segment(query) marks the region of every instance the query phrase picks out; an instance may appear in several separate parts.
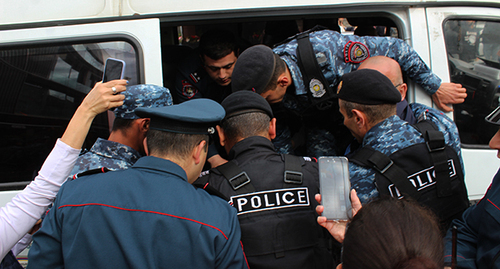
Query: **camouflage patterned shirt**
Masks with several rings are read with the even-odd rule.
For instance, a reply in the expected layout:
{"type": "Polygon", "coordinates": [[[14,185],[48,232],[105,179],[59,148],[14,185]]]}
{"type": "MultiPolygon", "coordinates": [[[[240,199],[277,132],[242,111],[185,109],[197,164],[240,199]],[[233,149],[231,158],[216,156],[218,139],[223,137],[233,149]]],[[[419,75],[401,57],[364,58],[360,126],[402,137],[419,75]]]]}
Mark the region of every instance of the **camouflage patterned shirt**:
{"type": "MultiPolygon", "coordinates": [[[[370,146],[374,149],[384,154],[389,155],[399,150],[410,146],[417,143],[422,143],[425,141],[421,133],[416,129],[405,121],[394,115],[377,124],[366,133],[363,139],[361,146],[370,146]]],[[[352,188],[356,189],[358,197],[363,204],[376,199],[380,196],[375,183],[375,176],[376,172],[373,169],[360,166],[353,163],[349,163],[350,179],[352,188]]],[[[444,133],[445,143],[457,151],[458,156],[461,158],[460,147],[460,141],[456,130],[456,126],[447,123],[454,123],[443,114],[436,110],[420,104],[410,104],[415,113],[417,119],[423,119],[424,115],[436,124],[439,130],[444,133]]]]}
{"type": "MultiPolygon", "coordinates": [[[[331,83],[331,87],[336,86],[340,81],[341,76],[357,69],[360,63],[367,58],[371,56],[387,56],[397,61],[405,73],[425,90],[430,95],[435,94],[441,83],[441,79],[431,72],[429,68],[423,61],[414,49],[404,41],[400,39],[388,37],[383,37],[347,35],[343,35],[337,32],[329,30],[310,32],[310,41],[313,47],[319,65],[327,81],[331,83]]],[[[294,39],[273,49],[286,63],[291,73],[297,95],[307,94],[307,90],[304,85],[296,54],[298,40],[294,39]]]]}
{"type": "Polygon", "coordinates": [[[100,138],[99,137],[90,150],[79,156],[73,169],[70,175],[71,179],[76,174],[90,170],[105,167],[111,170],[121,170],[129,168],[142,156],[138,151],[128,146],[115,142],[100,138]]]}

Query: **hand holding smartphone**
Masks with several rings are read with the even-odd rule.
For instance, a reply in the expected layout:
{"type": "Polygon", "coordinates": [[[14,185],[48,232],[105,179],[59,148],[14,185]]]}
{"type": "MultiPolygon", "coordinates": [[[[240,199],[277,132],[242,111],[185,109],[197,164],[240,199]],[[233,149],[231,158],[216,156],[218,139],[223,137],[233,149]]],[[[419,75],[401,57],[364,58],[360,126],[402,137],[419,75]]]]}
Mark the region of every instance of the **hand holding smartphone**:
{"type": "Polygon", "coordinates": [[[348,220],[352,215],[352,208],[349,195],[350,193],[350,184],[348,164],[347,158],[343,157],[320,157],[318,160],[320,179],[320,189],[322,204],[324,206],[324,210],[322,216],[324,216],[329,220],[348,220]]]}
{"type": "Polygon", "coordinates": [[[123,79],[124,75],[125,67],[126,65],[124,61],[122,60],[112,58],[108,58],[105,63],[105,64],[102,81],[104,83],[112,80],[123,79]]]}

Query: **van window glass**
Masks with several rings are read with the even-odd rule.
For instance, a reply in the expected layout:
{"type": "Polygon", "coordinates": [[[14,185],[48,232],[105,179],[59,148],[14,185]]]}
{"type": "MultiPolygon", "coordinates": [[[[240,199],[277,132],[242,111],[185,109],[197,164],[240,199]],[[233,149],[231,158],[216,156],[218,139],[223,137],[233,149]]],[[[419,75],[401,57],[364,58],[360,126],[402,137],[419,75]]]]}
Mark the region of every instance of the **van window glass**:
{"type": "Polygon", "coordinates": [[[467,97],[464,103],[454,106],[454,118],[457,125],[462,143],[465,147],[469,146],[483,148],[487,148],[490,139],[498,128],[484,121],[484,117],[498,106],[500,94],[500,66],[499,62],[500,54],[500,22],[473,20],[447,20],[444,25],[444,33],[449,65],[451,82],[462,84],[467,90],[467,97]]]}
{"type": "MultiPolygon", "coordinates": [[[[4,183],[11,182],[29,181],[33,179],[57,139],[62,135],[70,118],[87,93],[91,90],[95,83],[101,80],[105,60],[109,57],[125,60],[126,64],[125,75],[132,85],[138,82],[136,51],[132,45],[123,41],[112,41],[114,42],[35,45],[0,48],[0,131],[1,135],[0,144],[0,190],[7,188],[4,183]]],[[[97,137],[107,138],[109,134],[108,114],[104,113],[96,118],[84,146],[90,148],[97,137]]]]}

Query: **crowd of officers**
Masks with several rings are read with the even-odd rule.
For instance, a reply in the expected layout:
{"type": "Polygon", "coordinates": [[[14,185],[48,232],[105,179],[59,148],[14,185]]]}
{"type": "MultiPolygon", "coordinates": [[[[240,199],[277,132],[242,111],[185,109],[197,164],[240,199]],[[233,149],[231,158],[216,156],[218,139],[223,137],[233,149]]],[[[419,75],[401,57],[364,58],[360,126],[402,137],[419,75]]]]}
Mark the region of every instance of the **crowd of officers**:
{"type": "MultiPolygon", "coordinates": [[[[442,112],[421,104],[408,104],[402,71],[422,87],[442,110],[449,111],[448,105],[463,102],[466,95],[460,84],[442,82],[427,66],[413,49],[397,38],[345,36],[329,29],[305,32],[290,38],[273,49],[263,45],[253,46],[241,52],[233,35],[224,31],[212,31],[201,37],[200,52],[180,66],[172,99],[169,89],[154,85],[124,86],[122,81],[98,83],[78,109],[88,125],[97,113],[113,107],[116,117],[109,139],[98,139],[92,148],[62,165],[47,161],[41,171],[51,170],[60,189],[44,197],[55,202],[44,218],[41,228],[34,235],[27,268],[333,268],[442,268],[446,265],[461,268],[497,268],[500,263],[499,252],[500,210],[495,211],[487,224],[470,219],[492,209],[499,197],[495,179],[486,200],[469,209],[458,132],[454,123],[442,112]],[[340,155],[349,157],[353,220],[333,221],[321,216],[322,211],[317,157],[340,155]],[[459,234],[452,237],[448,229],[453,222],[459,234]],[[89,100],[107,104],[94,109],[89,100]],[[112,106],[106,99],[119,97],[112,106]],[[447,232],[446,249],[442,238],[447,232]],[[450,251],[458,247],[458,255],[450,251]]],[[[71,124],[59,142],[74,150],[79,148],[87,132],[84,128],[75,135],[75,126],[71,124]]],[[[2,246],[3,268],[15,268],[13,247],[16,241],[2,246]]],[[[57,159],[61,153],[52,151],[47,160],[57,159]]],[[[486,120],[498,125],[496,114],[486,120]]],[[[494,136],[490,147],[499,149],[494,136]]],[[[21,193],[21,200],[35,197],[21,193]]],[[[15,214],[21,215],[28,210],[22,209],[15,214]]],[[[10,207],[20,207],[14,200],[10,207]]],[[[28,231],[16,232],[21,237],[28,231]]],[[[30,214],[31,221],[39,219],[30,214]]]]}

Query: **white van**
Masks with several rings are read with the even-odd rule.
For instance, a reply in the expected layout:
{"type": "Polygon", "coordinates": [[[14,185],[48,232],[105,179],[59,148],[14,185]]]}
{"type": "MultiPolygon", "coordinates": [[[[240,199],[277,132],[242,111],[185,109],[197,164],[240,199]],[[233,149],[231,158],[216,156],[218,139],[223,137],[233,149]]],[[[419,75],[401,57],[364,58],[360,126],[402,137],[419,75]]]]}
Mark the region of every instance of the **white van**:
{"type": "MultiPolygon", "coordinates": [[[[1,206],[33,178],[81,100],[102,75],[104,60],[109,57],[124,59],[127,64],[126,76],[132,84],[147,83],[163,85],[173,90],[176,65],[197,45],[199,36],[208,29],[221,28],[230,30],[249,45],[265,43],[271,45],[290,35],[319,24],[338,31],[338,18],[344,18],[357,29],[376,28],[380,35],[389,35],[400,38],[411,44],[434,72],[444,80],[460,83],[467,88],[468,96],[464,104],[454,106],[454,112],[449,114],[455,121],[460,130],[468,191],[471,199],[480,199],[500,165],[495,151],[488,149],[488,140],[498,128],[486,124],[482,118],[499,104],[500,92],[500,29],[500,2],[491,0],[450,1],[446,0],[393,1],[367,0],[292,0],[287,1],[265,0],[174,1],[158,0],[106,0],[66,1],[61,0],[27,1],[0,0],[0,136],[1,153],[0,171],[0,200],[1,206]]],[[[107,137],[109,125],[106,115],[102,115],[94,124],[85,146],[90,147],[97,136],[107,137]]],[[[433,106],[430,97],[410,81],[408,100],[433,106]]]]}

